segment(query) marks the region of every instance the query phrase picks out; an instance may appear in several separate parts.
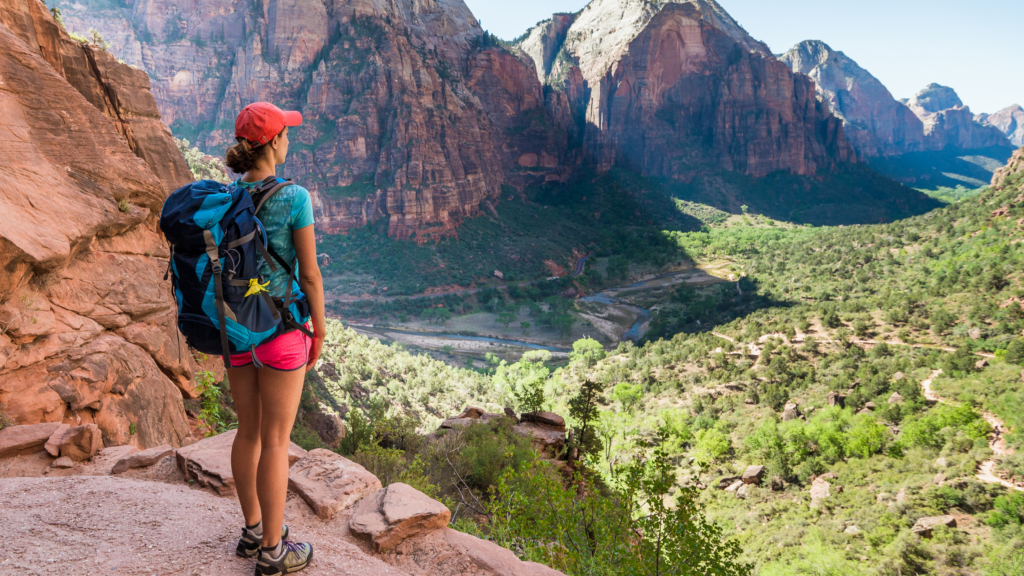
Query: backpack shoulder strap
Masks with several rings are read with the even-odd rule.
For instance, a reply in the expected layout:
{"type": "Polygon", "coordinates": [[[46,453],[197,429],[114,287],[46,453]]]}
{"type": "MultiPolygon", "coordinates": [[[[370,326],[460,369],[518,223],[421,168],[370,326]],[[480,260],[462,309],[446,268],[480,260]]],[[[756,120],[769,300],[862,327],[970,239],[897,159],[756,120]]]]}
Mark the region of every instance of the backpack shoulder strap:
{"type": "Polygon", "coordinates": [[[282,181],[275,177],[269,177],[262,182],[257,190],[252,194],[255,205],[255,211],[257,214],[265,202],[271,197],[283,188],[294,184],[289,178],[282,181]]]}

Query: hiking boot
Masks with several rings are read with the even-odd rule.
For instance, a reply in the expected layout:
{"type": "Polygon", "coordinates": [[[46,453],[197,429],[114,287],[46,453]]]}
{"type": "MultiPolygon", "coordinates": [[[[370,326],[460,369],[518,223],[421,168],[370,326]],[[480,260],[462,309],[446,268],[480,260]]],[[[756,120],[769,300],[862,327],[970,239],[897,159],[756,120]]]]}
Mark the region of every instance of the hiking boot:
{"type": "MultiPolygon", "coordinates": [[[[257,556],[260,550],[262,537],[257,535],[250,529],[244,527],[241,537],[236,548],[236,555],[243,558],[251,558],[257,556]]],[[[289,529],[287,525],[282,525],[281,540],[285,539],[289,534],[289,529]]]]}
{"type": "Polygon", "coordinates": [[[275,576],[297,572],[307,567],[313,556],[313,549],[310,543],[296,543],[282,539],[281,544],[280,556],[276,558],[271,557],[271,553],[266,548],[261,548],[255,571],[255,576],[275,576]]]}

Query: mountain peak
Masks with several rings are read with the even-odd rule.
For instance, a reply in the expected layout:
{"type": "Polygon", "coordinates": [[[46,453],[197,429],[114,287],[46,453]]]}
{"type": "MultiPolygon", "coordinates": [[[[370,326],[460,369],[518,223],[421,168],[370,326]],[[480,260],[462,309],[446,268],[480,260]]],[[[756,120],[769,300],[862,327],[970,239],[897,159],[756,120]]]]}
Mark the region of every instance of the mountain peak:
{"type": "Polygon", "coordinates": [[[936,113],[944,110],[961,107],[964,105],[954,89],[946,86],[935,83],[931,83],[909,100],[908,105],[912,107],[917,106],[931,113],[936,113]]]}

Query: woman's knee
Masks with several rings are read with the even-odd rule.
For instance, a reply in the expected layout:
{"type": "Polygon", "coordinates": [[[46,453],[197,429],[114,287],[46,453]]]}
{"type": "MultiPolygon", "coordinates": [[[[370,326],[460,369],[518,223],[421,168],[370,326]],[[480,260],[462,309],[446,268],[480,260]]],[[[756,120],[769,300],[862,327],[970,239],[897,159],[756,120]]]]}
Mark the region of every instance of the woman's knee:
{"type": "Polygon", "coordinates": [[[258,445],[262,443],[262,430],[259,422],[253,423],[244,423],[240,422],[236,432],[235,442],[242,442],[248,444],[254,444],[258,445]]]}

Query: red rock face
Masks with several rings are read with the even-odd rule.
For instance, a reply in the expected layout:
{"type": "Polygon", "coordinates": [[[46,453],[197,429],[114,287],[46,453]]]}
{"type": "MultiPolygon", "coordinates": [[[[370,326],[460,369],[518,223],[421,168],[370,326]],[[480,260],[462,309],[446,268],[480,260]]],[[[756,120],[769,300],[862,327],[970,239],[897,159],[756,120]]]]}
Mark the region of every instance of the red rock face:
{"type": "Polygon", "coordinates": [[[585,107],[585,146],[588,157],[603,171],[619,164],[648,175],[688,179],[701,172],[726,169],[761,177],[779,169],[805,175],[855,160],[840,123],[816,97],[813,83],[775,59],[764,45],[752,39],[714,1],[670,2],[656,9],[636,0],[596,0],[576,16],[553,63],[549,63],[553,39],[562,36],[563,20],[542,23],[522,44],[524,51],[533,57],[539,69],[549,70],[546,81],[563,93],[571,107],[581,101],[585,107]]]}
{"type": "Polygon", "coordinates": [[[907,106],[896,100],[883,84],[842,52],[835,51],[821,41],[804,41],[779,58],[795,72],[809,76],[815,82],[816,90],[828,104],[832,112],[844,122],[845,134],[860,157],[890,156],[925,150],[924,124],[907,106]]]}
{"type": "Polygon", "coordinates": [[[781,169],[804,175],[853,159],[841,125],[815,97],[813,82],[791,73],[787,67],[773,57],[743,50],[733,39],[705,21],[691,4],[672,4],[664,7],[629,45],[628,51],[594,86],[588,110],[588,144],[601,169],[621,162],[646,174],[686,178],[690,173],[713,167],[762,176],[781,169]]]}
{"type": "Polygon", "coordinates": [[[296,0],[244,1],[224,0],[148,0],[137,2],[130,14],[122,9],[94,14],[68,9],[68,20],[75,29],[97,28],[117,38],[117,27],[135,31],[114,48],[129,59],[137,42],[142,66],[156,77],[153,90],[168,123],[186,131],[194,129],[193,139],[206,150],[222,150],[234,142],[231,128],[237,111],[250,102],[264,100],[301,110],[308,122],[292,136],[292,154],[282,172],[312,190],[319,230],[334,234],[386,218],[391,236],[425,241],[450,232],[465,218],[475,216],[486,198],[496,202],[502,180],[502,167],[489,119],[464,82],[470,38],[480,35],[479,25],[461,1],[408,2],[296,0]]]}
{"type": "Polygon", "coordinates": [[[0,402],[16,423],[63,422],[73,425],[97,424],[107,445],[180,445],[189,437],[181,396],[192,394],[189,353],[178,348],[170,287],[161,281],[168,253],[155,225],[163,200],[169,192],[192,178],[158,113],[144,73],[118,63],[112,56],[77,44],[56,25],[44,5],[36,0],[0,0],[0,78],[0,153],[4,158],[0,175],[7,184],[0,193],[0,339],[0,402]]]}

